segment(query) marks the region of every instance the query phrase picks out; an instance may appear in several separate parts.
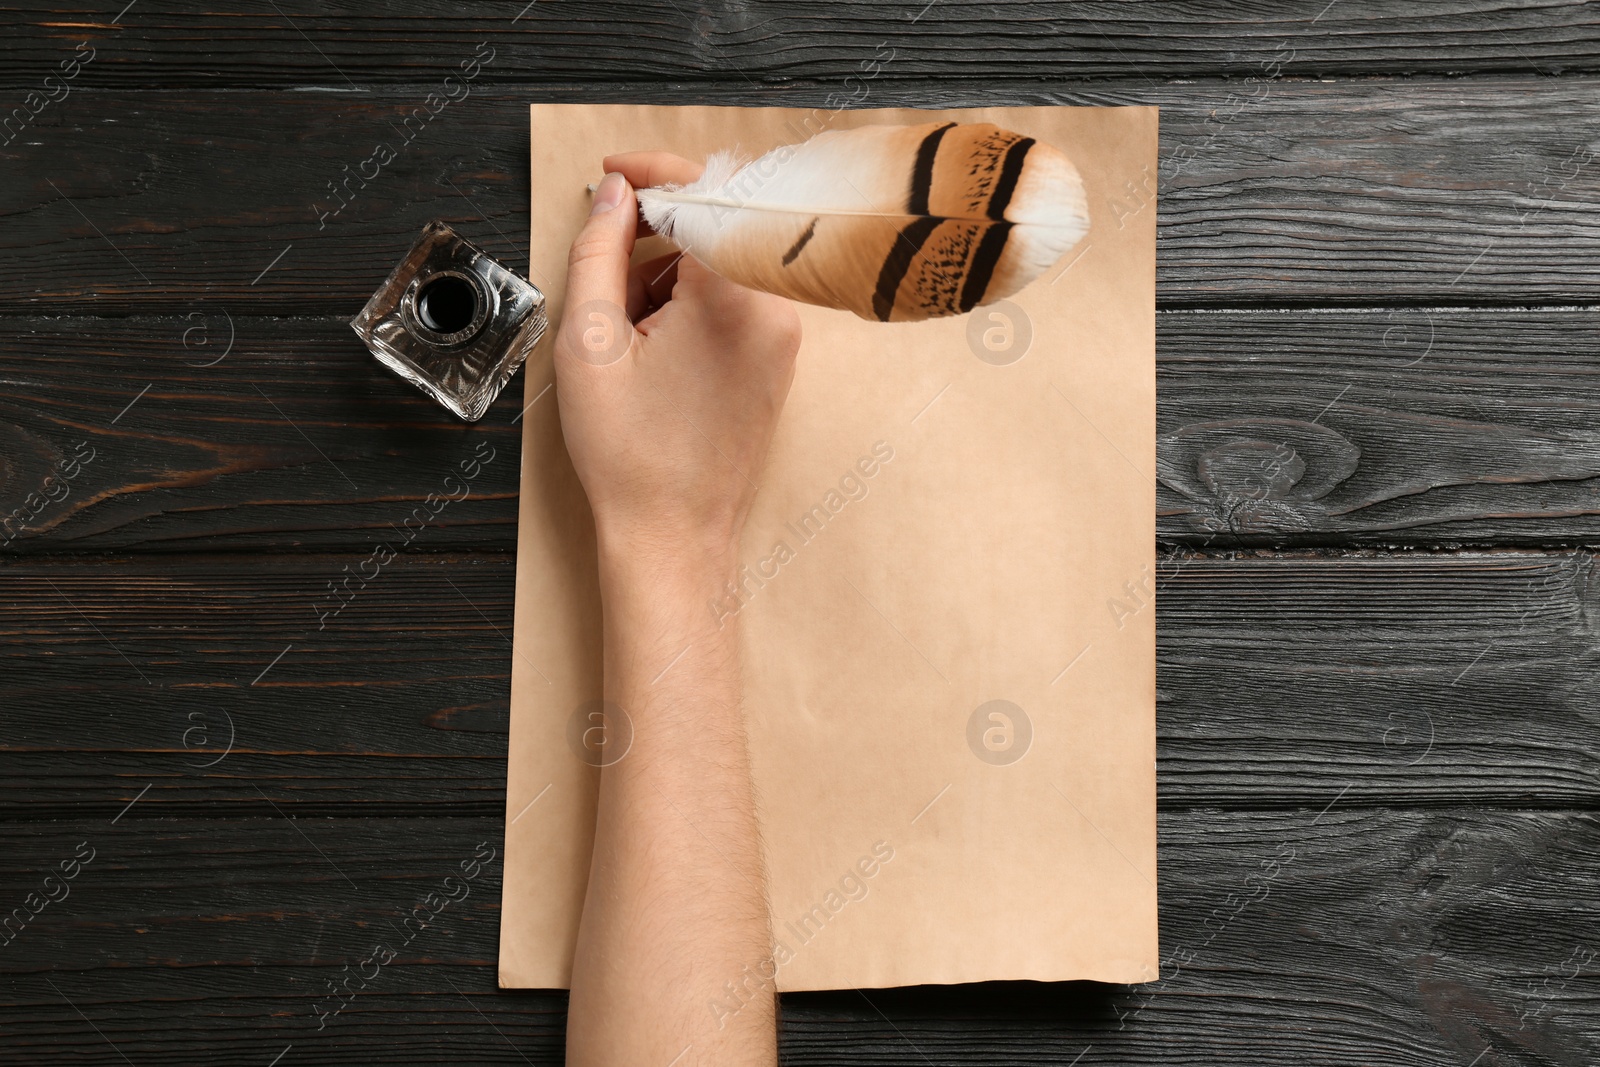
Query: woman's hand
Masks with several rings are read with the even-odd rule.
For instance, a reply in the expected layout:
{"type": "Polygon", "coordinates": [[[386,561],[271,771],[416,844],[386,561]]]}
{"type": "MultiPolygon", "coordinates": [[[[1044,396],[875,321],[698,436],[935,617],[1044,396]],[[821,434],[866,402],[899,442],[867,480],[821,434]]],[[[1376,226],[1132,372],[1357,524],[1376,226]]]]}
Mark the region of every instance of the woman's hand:
{"type": "Polygon", "coordinates": [[[606,175],[594,195],[593,212],[571,249],[568,292],[554,360],[565,441],[594,512],[603,561],[608,554],[678,554],[703,550],[721,555],[737,543],[792,376],[800,333],[798,316],[788,300],[742,288],[710,272],[689,254],[675,254],[629,269],[639,222],[633,186],[694,181],[702,168],[667,153],[633,153],[605,158],[606,175]]]}

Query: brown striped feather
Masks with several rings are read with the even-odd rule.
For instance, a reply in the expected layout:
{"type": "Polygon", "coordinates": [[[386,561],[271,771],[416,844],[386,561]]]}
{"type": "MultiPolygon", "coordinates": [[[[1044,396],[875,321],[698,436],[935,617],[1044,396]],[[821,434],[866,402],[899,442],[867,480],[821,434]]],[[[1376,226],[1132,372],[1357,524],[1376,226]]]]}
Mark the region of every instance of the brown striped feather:
{"type": "Polygon", "coordinates": [[[742,169],[725,157],[713,157],[702,180],[684,189],[640,190],[640,203],[653,226],[718,272],[741,284],[882,321],[913,321],[957,314],[1016,292],[1064,254],[1086,232],[1088,221],[1081,181],[1070,160],[1059,149],[987,123],[936,122],[907,127],[875,126],[822,133],[801,145],[783,147],[742,169]]]}

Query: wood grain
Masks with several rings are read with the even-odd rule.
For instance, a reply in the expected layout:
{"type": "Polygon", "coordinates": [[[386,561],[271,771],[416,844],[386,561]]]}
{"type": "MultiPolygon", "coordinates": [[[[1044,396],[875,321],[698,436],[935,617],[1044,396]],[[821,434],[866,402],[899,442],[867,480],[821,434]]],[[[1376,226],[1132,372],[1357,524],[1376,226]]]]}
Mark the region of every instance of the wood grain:
{"type": "Polygon", "coordinates": [[[1165,313],[1158,317],[1158,536],[1195,545],[1388,543],[1570,544],[1591,542],[1600,532],[1600,357],[1594,310],[1472,312],[1459,309],[1407,308],[1350,312],[1165,313]]]}
{"type": "MultiPolygon", "coordinates": [[[[1163,965],[1142,987],[1023,983],[784,997],[783,1058],[793,1064],[929,1062],[956,1065],[1105,1063],[1398,1065],[1466,1064],[1489,1048],[1496,1063],[1585,1067],[1600,1036],[1592,1008],[1599,991],[1592,941],[1600,879],[1600,823],[1592,813],[1349,810],[1331,795],[1294,812],[1171,812],[1159,819],[1163,965]]],[[[222,1055],[265,1064],[291,1043],[293,1063],[326,1064],[382,1056],[403,1063],[559,1063],[564,995],[494,992],[498,866],[463,884],[458,865],[484,841],[499,848],[499,818],[295,819],[274,815],[218,821],[155,817],[140,803],[114,827],[103,819],[0,825],[0,842],[11,862],[0,872],[0,899],[19,903],[82,841],[96,851],[61,902],[47,905],[0,954],[0,1014],[10,1063],[115,1062],[208,1063],[222,1055]],[[317,1029],[329,986],[356,972],[374,977],[344,1010],[317,1029]],[[459,894],[469,895],[437,911],[427,927],[403,924],[430,892],[459,894]],[[380,943],[397,954],[386,968],[362,967],[380,943]]]]}
{"type": "MultiPolygon", "coordinates": [[[[259,557],[246,566],[234,555],[13,562],[0,568],[0,666],[10,699],[0,729],[0,816],[114,815],[138,795],[141,814],[268,813],[267,800],[307,814],[503,813],[514,562],[508,555],[409,554],[391,564],[320,631],[314,604],[349,557],[295,554],[259,557]]],[[[1596,580],[1590,555],[1517,552],[1223,558],[1182,551],[1128,581],[1158,597],[1160,803],[1164,809],[1319,805],[1343,790],[1346,805],[1592,807],[1600,800],[1600,751],[1595,744],[1596,580]]],[[[1092,608],[1096,644],[1115,642],[1119,623],[1149,603],[1112,578],[1092,608]]]]}
{"type": "MultiPolygon", "coordinates": [[[[1600,96],[1589,79],[1319,83],[1282,79],[1249,85],[1121,86],[1042,91],[1029,83],[950,83],[935,91],[867,81],[859,106],[995,104],[1157,104],[1162,110],[1157,294],[1162,306],[1600,304],[1600,151],[1585,132],[1600,119],[1600,96]]],[[[450,220],[518,270],[527,267],[522,235],[529,232],[526,94],[479,92],[407,127],[425,93],[387,89],[370,93],[162,92],[73,94],[0,152],[12,179],[0,195],[0,307],[41,313],[353,316],[430,218],[450,220]],[[365,166],[381,142],[399,157],[386,167],[365,166]]],[[[540,99],[824,106],[828,94],[812,89],[756,90],[661,86],[540,90],[540,99]]],[[[1147,207],[1149,194],[1124,189],[1090,210],[1107,226],[1147,207]]]]}
{"type": "MultiPolygon", "coordinates": [[[[466,498],[450,504],[412,543],[419,549],[514,549],[522,383],[519,378],[480,424],[466,426],[373,362],[341,318],[275,319],[204,314],[134,318],[17,317],[13,343],[0,355],[0,553],[335,548],[365,554],[483,447],[493,450],[466,498]],[[96,454],[58,500],[36,510],[27,504],[61,495],[59,465],[86,441],[96,454]]],[[[1600,536],[1600,322],[1594,310],[1376,310],[1164,312],[1158,318],[1159,538],[1211,550],[1249,546],[1588,544],[1600,536]]],[[[550,393],[526,416],[546,419],[550,393]]]]}
{"type": "Polygon", "coordinates": [[[607,4],[604,18],[580,18],[564,6],[505,0],[462,8],[431,3],[393,3],[362,13],[299,2],[242,11],[195,11],[176,3],[144,0],[118,20],[23,4],[0,51],[6,84],[28,87],[51,68],[46,57],[86,39],[97,47],[92,83],[106,88],[366,86],[433,81],[458,72],[458,59],[488,40],[499,53],[486,78],[528,84],[708,79],[743,84],[802,80],[836,81],[857,72],[858,59],[887,41],[897,51],[891,69],[896,78],[1004,75],[1133,79],[1257,74],[1275,58],[1305,76],[1530,71],[1549,74],[1600,68],[1600,34],[1581,3],[1454,1],[1419,6],[1394,0],[1237,5],[1206,18],[1174,0],[1134,3],[852,2],[662,5],[636,1],[607,4]]]}

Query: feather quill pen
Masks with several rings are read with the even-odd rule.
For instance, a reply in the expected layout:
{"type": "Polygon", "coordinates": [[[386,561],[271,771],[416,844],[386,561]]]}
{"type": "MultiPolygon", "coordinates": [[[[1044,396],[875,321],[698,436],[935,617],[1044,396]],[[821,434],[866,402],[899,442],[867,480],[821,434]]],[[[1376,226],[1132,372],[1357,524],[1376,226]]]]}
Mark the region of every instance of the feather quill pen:
{"type": "Polygon", "coordinates": [[[1015,293],[1055,262],[1085,234],[1089,222],[1082,182],[1072,162],[1058,149],[988,123],[935,122],[916,126],[870,126],[821,133],[799,145],[783,146],[741,167],[730,152],[711,156],[701,179],[687,186],[637,190],[642,212],[652,227],[724,277],[749,287],[883,321],[914,321],[963,313],[1015,293]]]}

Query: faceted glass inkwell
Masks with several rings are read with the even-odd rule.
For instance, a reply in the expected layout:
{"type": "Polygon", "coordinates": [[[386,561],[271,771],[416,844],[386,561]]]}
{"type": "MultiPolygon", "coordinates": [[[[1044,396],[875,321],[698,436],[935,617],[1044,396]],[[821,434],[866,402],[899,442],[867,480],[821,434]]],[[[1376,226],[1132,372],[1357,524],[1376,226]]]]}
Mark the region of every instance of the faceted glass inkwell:
{"type": "Polygon", "coordinates": [[[525,360],[547,326],[545,299],[540,290],[503,266],[441,222],[435,221],[425,227],[420,238],[350,325],[380,362],[421,388],[465,420],[477,421],[525,360]]]}

